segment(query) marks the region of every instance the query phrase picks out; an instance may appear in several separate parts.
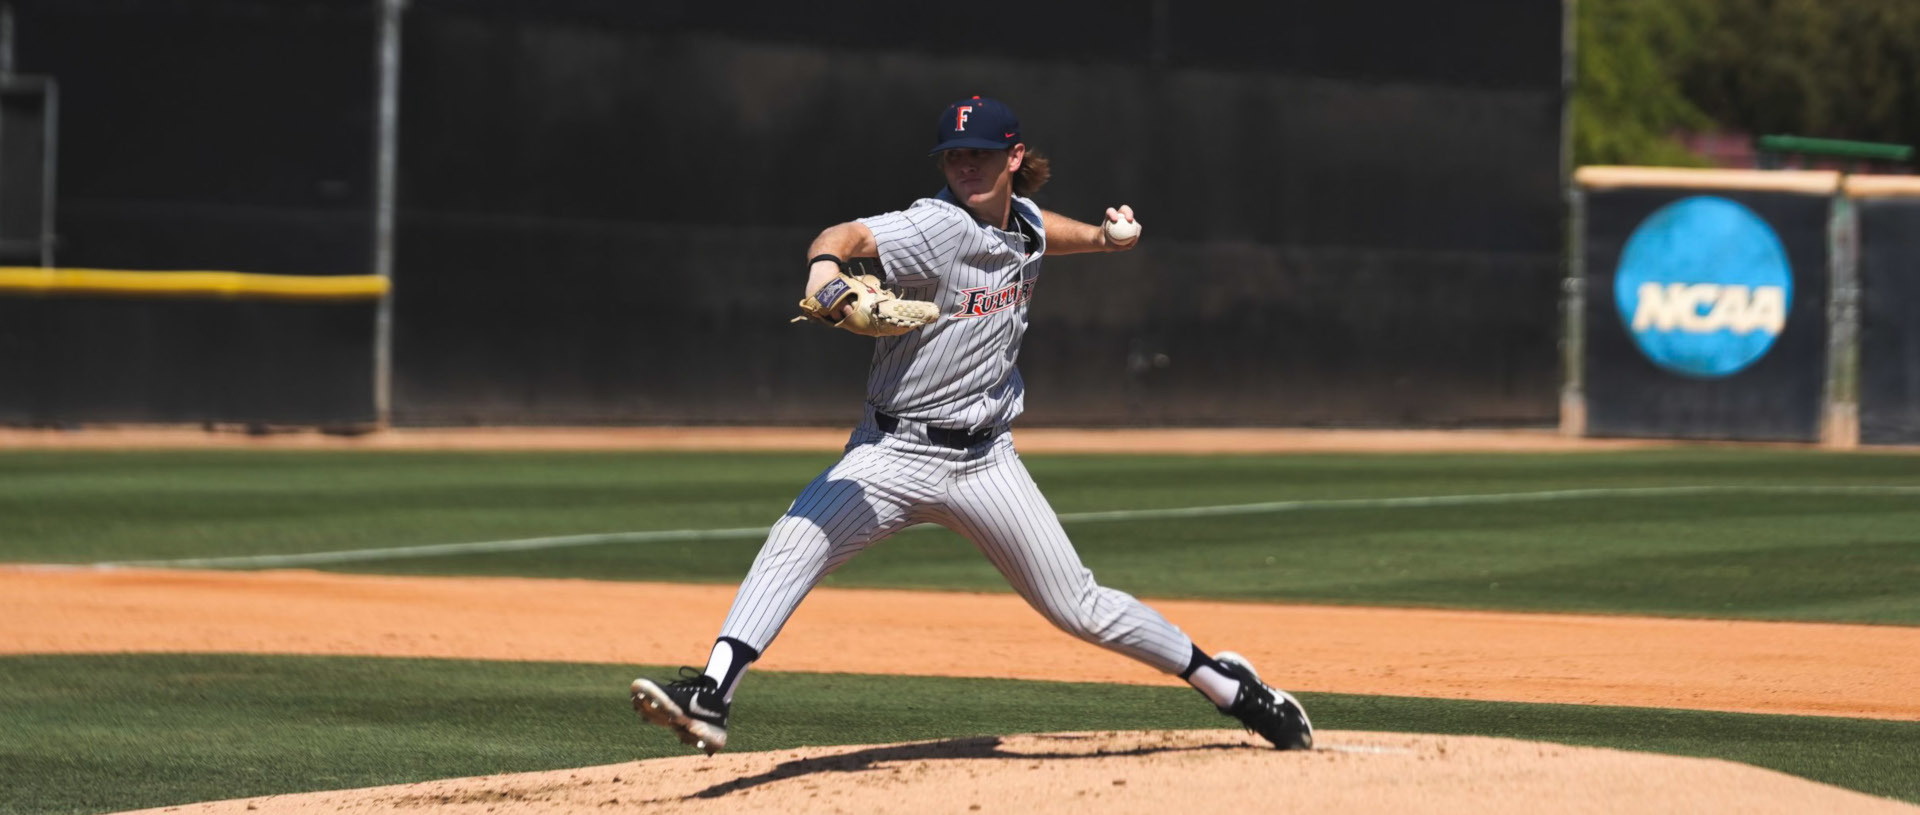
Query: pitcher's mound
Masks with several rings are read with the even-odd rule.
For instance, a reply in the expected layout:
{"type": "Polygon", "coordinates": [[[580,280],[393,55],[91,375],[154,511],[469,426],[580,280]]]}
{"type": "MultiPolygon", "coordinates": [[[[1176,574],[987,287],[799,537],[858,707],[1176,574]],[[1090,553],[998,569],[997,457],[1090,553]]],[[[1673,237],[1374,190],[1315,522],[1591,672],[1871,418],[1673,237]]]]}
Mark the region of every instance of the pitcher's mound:
{"type": "Polygon", "coordinates": [[[1608,813],[1631,812],[1747,813],[1920,813],[1917,807],[1731,762],[1487,738],[1331,731],[1317,734],[1318,750],[1282,753],[1239,731],[1158,731],[1022,735],[873,746],[849,746],[668,758],[580,769],[447,780],[367,789],[266,797],[165,808],[168,813],[292,813],[418,811],[473,813],[815,813],[1137,813],[1159,815],[1178,812],[1427,813],[1608,813]]]}

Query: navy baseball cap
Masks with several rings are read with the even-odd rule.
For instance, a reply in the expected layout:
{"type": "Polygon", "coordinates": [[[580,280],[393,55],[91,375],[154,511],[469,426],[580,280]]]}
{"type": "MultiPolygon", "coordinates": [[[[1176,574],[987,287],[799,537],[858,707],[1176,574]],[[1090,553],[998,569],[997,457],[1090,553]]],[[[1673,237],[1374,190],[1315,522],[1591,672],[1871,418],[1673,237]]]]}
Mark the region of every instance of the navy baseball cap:
{"type": "Polygon", "coordinates": [[[993,99],[974,96],[950,104],[938,120],[936,145],[928,155],[934,155],[949,149],[966,148],[1005,150],[1020,142],[1020,124],[1012,110],[1003,103],[993,99]]]}

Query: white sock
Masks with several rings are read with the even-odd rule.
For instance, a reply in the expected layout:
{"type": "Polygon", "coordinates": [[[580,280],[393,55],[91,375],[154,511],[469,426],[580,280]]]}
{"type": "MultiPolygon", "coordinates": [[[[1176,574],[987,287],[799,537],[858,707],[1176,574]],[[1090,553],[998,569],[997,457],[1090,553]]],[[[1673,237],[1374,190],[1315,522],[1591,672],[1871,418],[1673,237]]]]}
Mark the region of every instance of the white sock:
{"type": "Polygon", "coordinates": [[[736,654],[728,642],[717,640],[710,655],[709,663],[704,671],[705,676],[713,678],[725,702],[731,704],[735,691],[746,673],[746,664],[739,665],[738,669],[734,669],[736,654]],[[728,677],[731,670],[732,676],[728,677]]]}
{"type": "Polygon", "coordinates": [[[1190,684],[1215,703],[1216,707],[1224,709],[1231,706],[1240,688],[1240,682],[1233,677],[1220,672],[1210,666],[1202,665],[1194,670],[1187,679],[1190,684]]]}

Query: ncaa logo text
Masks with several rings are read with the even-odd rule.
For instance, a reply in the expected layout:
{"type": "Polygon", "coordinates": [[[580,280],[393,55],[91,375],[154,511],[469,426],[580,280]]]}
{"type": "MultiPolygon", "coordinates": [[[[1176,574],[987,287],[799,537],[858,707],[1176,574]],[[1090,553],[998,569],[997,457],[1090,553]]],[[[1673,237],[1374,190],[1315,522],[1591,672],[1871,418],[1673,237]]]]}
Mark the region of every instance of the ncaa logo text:
{"type": "Polygon", "coordinates": [[[1702,333],[1726,330],[1737,336],[1759,331],[1775,336],[1784,329],[1786,317],[1786,288],[1782,286],[1752,287],[1736,284],[1699,283],[1695,284],[1646,282],[1639,287],[1639,302],[1632,321],[1632,329],[1637,332],[1648,330],[1702,333]]]}
{"type": "Polygon", "coordinates": [[[1640,222],[1626,242],[1613,284],[1618,315],[1640,351],[1655,365],[1670,372],[1697,378],[1729,377],[1761,360],[1786,328],[1792,301],[1792,273],[1783,245],[1770,225],[1752,210],[1732,200],[1715,196],[1693,196],[1665,205],[1640,222]]]}

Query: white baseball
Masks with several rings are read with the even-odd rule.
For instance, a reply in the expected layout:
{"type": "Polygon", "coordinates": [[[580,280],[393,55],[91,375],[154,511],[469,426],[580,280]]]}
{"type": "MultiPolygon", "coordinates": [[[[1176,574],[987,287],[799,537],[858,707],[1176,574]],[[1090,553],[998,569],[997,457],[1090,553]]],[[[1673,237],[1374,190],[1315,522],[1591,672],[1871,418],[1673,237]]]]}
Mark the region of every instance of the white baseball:
{"type": "Polygon", "coordinates": [[[1131,243],[1138,237],[1141,228],[1137,222],[1129,219],[1107,220],[1103,225],[1103,230],[1109,241],[1117,245],[1123,245],[1131,243]]]}

